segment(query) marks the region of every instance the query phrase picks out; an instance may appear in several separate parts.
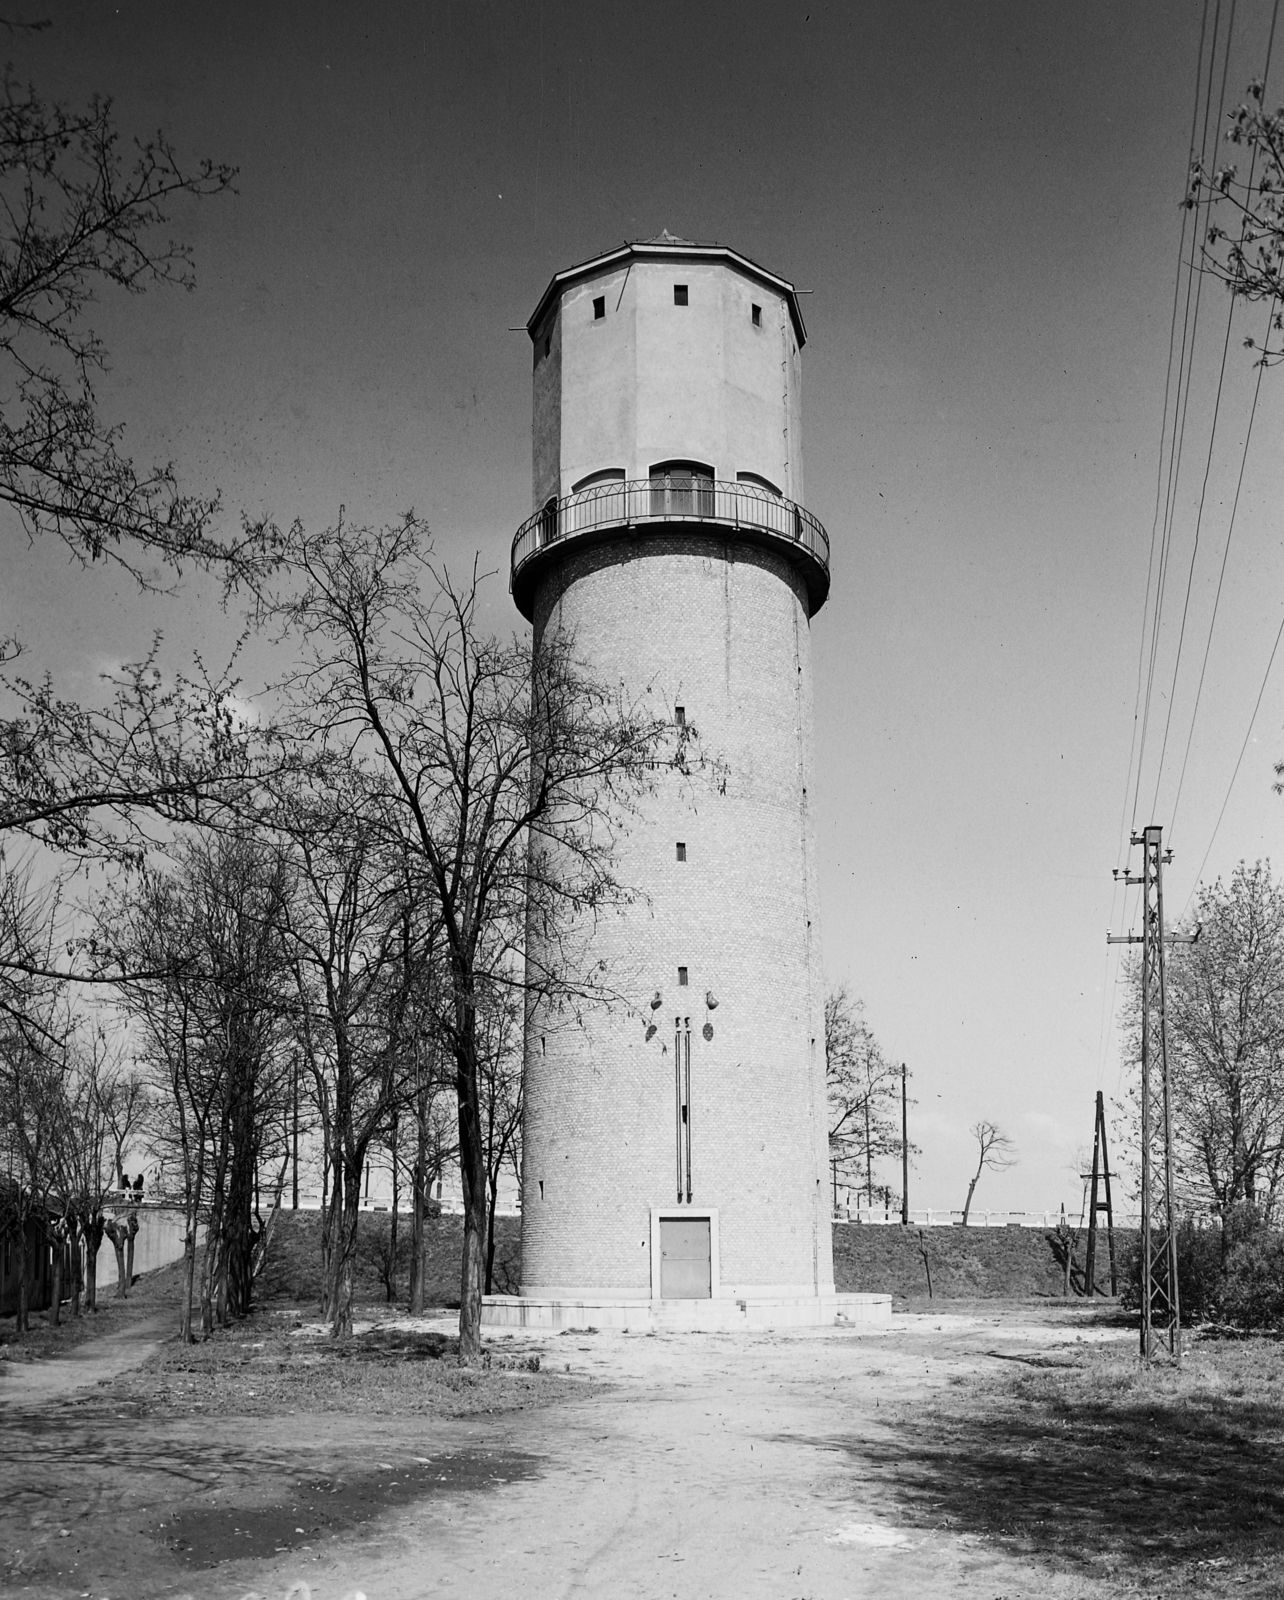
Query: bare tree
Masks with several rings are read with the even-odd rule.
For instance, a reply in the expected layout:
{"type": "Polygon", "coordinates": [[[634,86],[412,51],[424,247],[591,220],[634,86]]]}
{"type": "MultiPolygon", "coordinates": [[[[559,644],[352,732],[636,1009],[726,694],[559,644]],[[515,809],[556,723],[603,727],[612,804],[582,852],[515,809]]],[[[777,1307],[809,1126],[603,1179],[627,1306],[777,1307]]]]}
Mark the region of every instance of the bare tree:
{"type": "MultiPolygon", "coordinates": [[[[1284,888],[1273,879],[1269,863],[1239,863],[1228,882],[1200,886],[1192,914],[1200,935],[1194,944],[1173,945],[1166,959],[1167,1014],[1177,1186],[1182,1201],[1227,1219],[1237,1205],[1250,1204],[1268,1219],[1278,1216],[1284,1181],[1284,888]]],[[[1134,964],[1129,1001],[1129,1048],[1134,1062],[1140,1054],[1140,971],[1134,964]]]]}
{"type": "Polygon", "coordinates": [[[0,1027],[0,1196],[0,1235],[10,1240],[17,1262],[18,1290],[16,1329],[23,1332],[29,1325],[28,1295],[32,1247],[43,1248],[54,1212],[50,1202],[57,1185],[57,1144],[63,1121],[63,1066],[60,1049],[47,1043],[53,1018],[47,1018],[39,1035],[32,1037],[11,1024],[0,1027]]]}
{"type": "Polygon", "coordinates": [[[93,376],[107,366],[106,348],[84,318],[102,288],[137,294],[157,284],[194,287],[191,250],[170,236],[169,209],[176,200],[213,196],[231,188],[233,169],[206,161],[186,168],[162,135],[137,145],[123,162],[109,99],[95,98],[82,110],[46,103],[7,72],[0,94],[0,381],[0,499],[14,508],[30,536],[59,536],[81,562],[114,561],[145,585],[154,586],[153,562],[226,564],[256,541],[228,545],[212,533],[218,502],[183,494],[168,464],[139,471],[120,450],[120,429],[99,417],[93,390],[93,376]]]}
{"type": "Polygon", "coordinates": [[[0,674],[0,686],[9,696],[8,714],[0,717],[0,837],[23,837],[77,859],[106,859],[137,866],[148,845],[172,836],[173,823],[233,825],[253,810],[263,782],[283,764],[270,730],[246,720],[232,670],[213,677],[198,662],[196,675],[167,682],[156,660],[156,644],[145,659],[105,679],[108,696],[106,704],[90,708],[59,698],[49,677],[33,682],[15,674],[0,674]]]}
{"type": "MultiPolygon", "coordinates": [[[[79,109],[45,101],[6,71],[0,90],[0,503],[12,511],[30,539],[60,538],[80,564],[110,563],[126,571],[146,590],[170,589],[187,563],[220,573],[228,589],[258,579],[273,563],[272,539],[262,526],[242,525],[231,538],[218,531],[219,502],[184,492],[170,463],[138,469],[122,449],[122,428],[100,415],[93,385],[109,354],[87,319],[102,292],[135,295],[164,284],[190,291],[195,283],[191,249],[172,234],[172,207],[229,191],[234,170],[207,160],[187,166],[162,134],[123,150],[109,100],[97,96],[79,109]]],[[[0,836],[17,832],[73,854],[132,855],[144,815],[201,822],[242,797],[255,769],[251,736],[237,721],[232,671],[210,674],[199,661],[187,678],[163,680],[152,652],[107,681],[105,704],[86,708],[58,696],[51,682],[0,672],[0,836]]],[[[12,662],[22,645],[0,638],[0,664],[12,662]]]]}
{"type": "MultiPolygon", "coordinates": [[[[119,1195],[114,1168],[111,1123],[107,1108],[114,1094],[118,1071],[107,1042],[100,1032],[86,1038],[82,1032],[72,1047],[65,1083],[62,1118],[58,1144],[58,1188],[63,1201],[76,1261],[83,1250],[84,1304],[87,1311],[97,1310],[97,1258],[119,1195]]],[[[117,1250],[118,1266],[124,1268],[123,1255],[117,1250]]]]}
{"type": "MultiPolygon", "coordinates": [[[[865,1018],[863,1001],[850,995],[842,983],[828,992],[825,1004],[825,1045],[830,1114],[829,1145],[831,1165],[846,1183],[865,1190],[867,1204],[872,1207],[876,1191],[874,1180],[875,1163],[882,1158],[902,1156],[902,1134],[900,1113],[901,1067],[887,1058],[865,1018]]],[[[892,1196],[891,1186],[883,1185],[876,1190],[890,1204],[892,1196]]]]}
{"type": "MultiPolygon", "coordinates": [[[[460,1361],[478,1362],[488,1208],[479,1072],[478,983],[514,981],[526,917],[533,914],[551,929],[592,913],[629,893],[614,877],[612,818],[657,764],[668,727],[580,670],[569,641],[547,638],[535,659],[527,647],[486,638],[478,626],[476,580],[458,588],[424,553],[422,526],[409,516],[396,526],[372,531],[343,524],[312,536],[297,528],[289,536],[286,565],[296,587],[273,608],[306,652],[306,661],[290,685],[311,739],[364,768],[383,791],[417,885],[434,900],[449,978],[436,1017],[453,1064],[464,1202],[464,1236],[461,1269],[460,1361]]],[[[601,989],[594,976],[569,964],[538,972],[527,951],[524,981],[548,993],[601,989]]]]}
{"type": "Polygon", "coordinates": [[[432,924],[415,915],[404,871],[403,853],[390,848],[390,829],[381,813],[382,798],[358,772],[332,760],[314,774],[311,786],[296,785],[278,811],[278,827],[289,839],[299,885],[287,926],[299,1017],[299,1035],[310,1072],[327,1151],[331,1185],[323,1227],[326,1290],[323,1313],[336,1337],[350,1334],[362,1176],[372,1148],[386,1141],[402,1108],[413,1097],[417,1041],[425,1026],[433,963],[432,924]]]}
{"type": "Polygon", "coordinates": [[[976,1171],[970,1180],[962,1218],[963,1225],[967,1226],[974,1193],[983,1171],[987,1168],[997,1171],[1005,1170],[1016,1164],[1017,1158],[1013,1142],[995,1123],[982,1119],[971,1127],[970,1132],[978,1144],[978,1163],[976,1171]]]}
{"type": "Polygon", "coordinates": [[[484,1292],[490,1294],[494,1288],[495,1224],[500,1186],[506,1169],[518,1183],[521,1171],[523,1099],[523,1008],[520,988],[510,983],[478,985],[478,1059],[482,1144],[488,1198],[484,1292]]]}
{"type": "MultiPolygon", "coordinates": [[[[216,834],[182,841],[173,851],[173,867],[140,872],[100,913],[100,922],[121,945],[125,965],[133,971],[119,983],[122,1004],[137,1030],[139,1059],[150,1067],[165,1095],[157,1141],[181,1156],[188,1213],[189,1277],[193,1271],[196,1229],[205,1222],[206,1242],[200,1290],[202,1329],[249,1312],[264,1224],[259,1209],[261,1163],[279,1160],[278,1200],[289,1152],[283,1126],[293,1070],[286,1027],[291,1002],[283,928],[292,884],[282,856],[261,838],[242,834],[216,834]]],[[[190,1298],[184,1310],[184,1336],[190,1331],[190,1298]]]]}
{"type": "Polygon", "coordinates": [[[410,1313],[421,1316],[425,1308],[425,1224],[430,1214],[439,1215],[439,1208],[432,1197],[432,1188],[458,1159],[458,1123],[453,1082],[443,1076],[441,1043],[435,1028],[418,1039],[413,1067],[414,1078],[415,1156],[412,1171],[413,1204],[409,1304],[410,1313]]]}
{"type": "Polygon", "coordinates": [[[18,1266],[17,1326],[20,1332],[28,1326],[29,1251],[34,1243],[45,1238],[53,1219],[51,1200],[57,1185],[58,1144],[63,1122],[67,1043],[70,1025],[60,984],[40,973],[49,966],[56,914],[55,900],[35,890],[29,868],[12,869],[0,850],[0,1234],[12,1243],[18,1266]]]}
{"type": "Polygon", "coordinates": [[[145,1080],[139,1072],[121,1067],[103,1087],[102,1101],[111,1147],[111,1162],[122,1207],[106,1221],[105,1232],[115,1251],[118,1272],[117,1298],[127,1298],[133,1283],[134,1243],[139,1230],[139,1196],[129,1185],[123,1166],[124,1154],[141,1130],[150,1108],[150,1094],[145,1080]]]}

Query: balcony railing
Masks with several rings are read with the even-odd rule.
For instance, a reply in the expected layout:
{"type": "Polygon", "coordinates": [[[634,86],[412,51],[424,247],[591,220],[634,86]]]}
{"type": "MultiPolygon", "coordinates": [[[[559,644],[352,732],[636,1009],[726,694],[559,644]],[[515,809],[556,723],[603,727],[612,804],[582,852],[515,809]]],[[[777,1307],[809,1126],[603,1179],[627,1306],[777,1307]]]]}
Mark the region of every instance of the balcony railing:
{"type": "Polygon", "coordinates": [[[511,573],[514,584],[526,563],[553,545],[594,531],[652,523],[690,522],[719,525],[784,542],[811,557],[828,576],[829,542],[823,525],[803,507],[754,484],[672,476],[667,479],[605,482],[549,503],[521,526],[513,539],[511,573]]]}

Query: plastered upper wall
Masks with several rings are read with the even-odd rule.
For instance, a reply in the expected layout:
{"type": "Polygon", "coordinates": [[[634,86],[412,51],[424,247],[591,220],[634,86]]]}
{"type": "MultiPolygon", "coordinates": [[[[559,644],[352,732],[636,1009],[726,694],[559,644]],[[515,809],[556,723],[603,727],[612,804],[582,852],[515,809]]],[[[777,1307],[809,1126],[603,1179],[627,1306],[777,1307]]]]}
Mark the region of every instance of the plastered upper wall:
{"type": "Polygon", "coordinates": [[[621,469],[629,479],[645,478],[656,463],[673,459],[701,461],[726,481],[745,471],[765,478],[791,499],[804,503],[800,414],[800,352],[785,296],[730,263],[678,259],[620,261],[575,281],[553,298],[534,337],[534,508],[572,492],[573,486],[594,473],[621,469]],[[687,304],[675,304],[675,285],[686,286],[687,304]],[[594,315],[597,299],[604,301],[604,315],[594,315]]]}

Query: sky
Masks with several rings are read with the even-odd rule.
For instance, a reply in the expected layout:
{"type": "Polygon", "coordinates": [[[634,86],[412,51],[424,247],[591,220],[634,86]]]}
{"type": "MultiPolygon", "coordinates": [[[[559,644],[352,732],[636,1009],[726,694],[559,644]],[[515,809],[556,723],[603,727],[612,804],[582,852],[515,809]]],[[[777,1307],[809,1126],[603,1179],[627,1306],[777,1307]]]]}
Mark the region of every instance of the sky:
{"type": "MultiPolygon", "coordinates": [[[[219,490],[228,515],[382,522],[412,508],[429,522],[444,560],[493,571],[484,617],[498,631],[524,628],[507,594],[508,544],[530,509],[530,352],[522,326],[554,271],[659,230],[729,244],[807,291],[803,389],[807,503],[831,535],[834,587],[813,623],[823,936],[827,975],[861,997],[876,1035],[912,1072],[913,1206],[961,1207],[979,1118],[997,1121],[1017,1145],[1018,1165],[981,1179],[978,1207],[1077,1211],[1097,1089],[1117,1099],[1127,1085],[1116,1032],[1118,953],[1104,944],[1135,912],[1111,881],[1130,827],[1160,821],[1175,850],[1166,899],[1179,914],[1198,881],[1275,853],[1284,807],[1271,788],[1284,748],[1284,661],[1262,683],[1280,623],[1283,369],[1264,374],[1249,452],[1242,450],[1256,374],[1240,342],[1255,314],[1236,312],[1212,429],[1229,300],[1206,281],[1174,509],[1171,568],[1141,780],[1129,776],[1203,1],[759,3],[298,3],[185,6],[124,2],[41,6],[53,28],[7,39],[14,74],[72,104],[106,92],[126,134],[164,130],[180,152],[236,165],[236,194],[175,208],[175,231],[195,245],[198,289],[101,300],[91,318],[112,356],[97,396],[135,458],[171,460],[194,491],[219,490]],[[1214,629],[1209,625],[1242,455],[1245,471],[1214,629]]],[[[238,630],[209,583],[190,577],[174,599],[151,598],[0,521],[0,636],[17,630],[67,694],[89,696],[102,669],[138,657],[159,628],[170,667],[226,655],[238,630]]],[[[1231,105],[1265,61],[1271,0],[1239,0],[1225,83],[1231,105]]],[[[247,694],[272,666],[253,645],[244,658],[247,694]]],[[[1266,97],[1284,99],[1284,62],[1266,97]]]]}

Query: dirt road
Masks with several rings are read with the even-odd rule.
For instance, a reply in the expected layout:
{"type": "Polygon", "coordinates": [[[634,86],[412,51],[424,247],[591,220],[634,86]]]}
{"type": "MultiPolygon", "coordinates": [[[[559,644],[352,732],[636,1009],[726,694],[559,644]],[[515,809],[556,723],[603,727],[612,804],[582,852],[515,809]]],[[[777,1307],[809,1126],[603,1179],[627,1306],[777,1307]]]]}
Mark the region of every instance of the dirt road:
{"type": "Polygon", "coordinates": [[[778,1335],[518,1335],[494,1341],[498,1349],[540,1354],[545,1368],[607,1385],[545,1410],[448,1422],[419,1418],[215,1418],[159,1423],[41,1418],[5,1434],[8,1469],[22,1484],[0,1538],[16,1550],[5,1593],[36,1596],[286,1597],[334,1600],[360,1592],[372,1600],[451,1595],[680,1600],[714,1597],[811,1600],[1016,1600],[1020,1597],[1103,1597],[1123,1590],[1004,1552],[949,1509],[933,1481],[904,1471],[905,1426],[936,1391],[1011,1360],[1054,1361],[1082,1339],[1131,1337],[1087,1325],[1068,1312],[1058,1316],[898,1316],[889,1332],[801,1331],[778,1335]],[[111,1477],[86,1494],[68,1486],[96,1470],[111,1477]]]}

